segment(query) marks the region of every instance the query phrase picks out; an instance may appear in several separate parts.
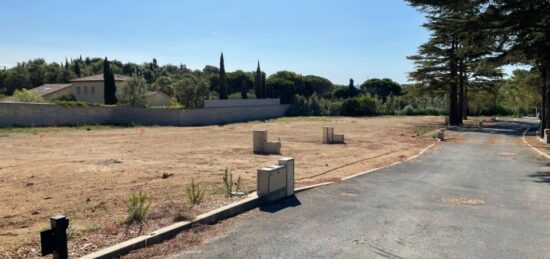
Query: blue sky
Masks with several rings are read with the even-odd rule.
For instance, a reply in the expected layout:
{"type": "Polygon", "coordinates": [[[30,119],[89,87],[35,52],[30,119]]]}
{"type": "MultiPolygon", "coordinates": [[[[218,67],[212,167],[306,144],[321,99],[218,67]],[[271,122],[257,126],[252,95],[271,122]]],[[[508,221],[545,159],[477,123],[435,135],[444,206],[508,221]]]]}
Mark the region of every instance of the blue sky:
{"type": "Polygon", "coordinates": [[[160,64],[185,64],[190,68],[202,69],[207,64],[218,65],[219,54],[223,50],[228,71],[239,70],[254,71],[258,58],[267,74],[282,70],[289,70],[304,74],[313,74],[325,77],[336,83],[346,84],[351,77],[357,82],[376,77],[388,77],[402,83],[407,82],[407,73],[415,67],[405,57],[415,53],[418,46],[427,40],[429,33],[421,27],[424,17],[402,0],[173,0],[160,0],[156,1],[126,0],[109,1],[27,0],[14,1],[2,0],[0,14],[3,36],[0,40],[0,64],[13,66],[19,61],[42,57],[49,61],[61,61],[68,57],[88,56],[115,59],[140,63],[156,58],[160,64]]]}

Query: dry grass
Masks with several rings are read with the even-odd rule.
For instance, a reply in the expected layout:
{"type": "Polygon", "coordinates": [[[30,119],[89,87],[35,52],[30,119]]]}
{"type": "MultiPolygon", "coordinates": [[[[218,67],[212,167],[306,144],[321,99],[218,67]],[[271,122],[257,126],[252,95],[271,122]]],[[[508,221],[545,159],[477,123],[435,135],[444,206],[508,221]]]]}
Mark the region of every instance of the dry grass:
{"type": "Polygon", "coordinates": [[[262,166],[274,164],[280,156],[266,156],[252,155],[252,129],[268,129],[270,140],[281,139],[283,148],[282,155],[296,158],[297,186],[329,181],[399,161],[414,154],[432,143],[431,135],[417,132],[418,127],[439,127],[443,120],[439,117],[409,117],[335,118],[322,117],[318,118],[286,118],[265,122],[257,122],[204,127],[146,127],[142,135],[139,128],[105,128],[54,130],[11,131],[8,136],[0,138],[0,157],[0,188],[2,192],[0,199],[0,257],[35,257],[39,254],[38,232],[47,225],[49,216],[61,213],[70,216],[71,225],[78,225],[82,234],[70,242],[70,250],[75,257],[101,248],[172,223],[180,211],[185,215],[198,214],[232,202],[223,196],[223,170],[228,167],[235,177],[242,176],[244,191],[254,191],[256,169],[262,166]],[[143,227],[133,226],[127,229],[123,223],[126,218],[126,202],[131,192],[146,192],[152,201],[150,218],[143,227]],[[203,202],[191,209],[184,192],[192,178],[207,189],[203,202]],[[324,145],[320,143],[322,126],[334,126],[336,132],[345,134],[347,145],[324,145]]]}

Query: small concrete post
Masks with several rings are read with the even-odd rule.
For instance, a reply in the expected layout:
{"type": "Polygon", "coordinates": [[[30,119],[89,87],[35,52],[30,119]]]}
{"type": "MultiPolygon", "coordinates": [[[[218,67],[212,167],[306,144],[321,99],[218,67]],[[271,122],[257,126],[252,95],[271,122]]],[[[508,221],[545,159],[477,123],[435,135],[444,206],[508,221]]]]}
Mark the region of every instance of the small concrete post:
{"type": "Polygon", "coordinates": [[[323,127],[323,144],[332,144],[333,142],[334,128],[332,127],[323,127]]]}
{"type": "Polygon", "coordinates": [[[263,131],[255,130],[253,132],[253,152],[259,154],[263,153],[264,151],[264,146],[267,141],[268,135],[267,136],[267,131],[263,131]]]}
{"type": "Polygon", "coordinates": [[[281,158],[278,162],[279,165],[282,165],[286,167],[287,179],[287,196],[295,195],[294,194],[294,168],[295,170],[294,162],[294,158],[288,157],[284,157],[286,158],[281,158]]]}
{"type": "Polygon", "coordinates": [[[446,116],[444,119],[445,126],[448,126],[449,124],[449,117],[446,116]]]}
{"type": "Polygon", "coordinates": [[[546,144],[550,144],[550,138],[549,133],[550,135],[550,129],[545,129],[544,132],[544,143],[546,144]]]}
{"type": "Polygon", "coordinates": [[[445,129],[443,128],[441,128],[438,133],[438,139],[441,140],[445,140],[445,129]]]}

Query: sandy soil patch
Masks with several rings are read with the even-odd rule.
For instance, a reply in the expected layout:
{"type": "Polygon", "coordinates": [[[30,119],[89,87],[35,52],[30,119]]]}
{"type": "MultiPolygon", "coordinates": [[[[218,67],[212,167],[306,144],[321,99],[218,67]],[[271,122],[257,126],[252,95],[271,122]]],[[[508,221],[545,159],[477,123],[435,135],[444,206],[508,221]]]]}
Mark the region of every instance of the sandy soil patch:
{"type": "Polygon", "coordinates": [[[120,233],[121,225],[126,217],[126,201],[131,192],[145,191],[152,200],[152,218],[142,232],[150,231],[173,222],[179,212],[198,214],[231,202],[233,200],[223,198],[223,172],[227,168],[237,177],[242,177],[244,190],[248,192],[255,190],[256,168],[275,163],[280,156],[264,156],[252,154],[252,129],[269,129],[269,139],[282,141],[282,155],[296,158],[297,186],[329,181],[399,161],[415,154],[433,142],[430,130],[440,128],[443,117],[320,118],[286,118],[265,122],[256,122],[203,127],[163,127],[96,129],[38,130],[32,133],[2,133],[0,140],[0,191],[0,257],[33,257],[39,254],[38,232],[48,225],[48,216],[61,213],[68,215],[72,225],[80,228],[79,235],[70,243],[73,256],[86,254],[138,234],[134,228],[129,230],[130,235],[120,233]],[[206,204],[190,209],[184,189],[193,179],[207,189],[206,204]],[[334,126],[337,133],[345,134],[347,145],[321,145],[322,126],[334,126]]]}

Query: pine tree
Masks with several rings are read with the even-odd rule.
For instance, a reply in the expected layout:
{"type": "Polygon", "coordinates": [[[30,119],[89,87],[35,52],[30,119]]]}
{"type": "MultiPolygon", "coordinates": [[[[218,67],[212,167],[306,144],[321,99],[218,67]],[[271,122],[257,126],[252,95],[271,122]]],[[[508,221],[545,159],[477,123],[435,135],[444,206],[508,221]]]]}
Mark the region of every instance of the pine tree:
{"type": "Polygon", "coordinates": [[[258,60],[257,69],[255,75],[255,94],[257,99],[259,99],[264,98],[262,88],[262,76],[261,72],[260,63],[258,60]]]}
{"type": "Polygon", "coordinates": [[[116,92],[116,87],[114,77],[114,75],[110,67],[110,64],[106,57],[104,60],[103,70],[104,74],[103,73],[104,81],[104,96],[105,104],[109,105],[113,105],[117,103],[116,92]]]}
{"type": "Polygon", "coordinates": [[[220,59],[219,81],[219,99],[226,99],[228,98],[227,87],[227,82],[225,70],[223,53],[222,52],[220,59]]]}

